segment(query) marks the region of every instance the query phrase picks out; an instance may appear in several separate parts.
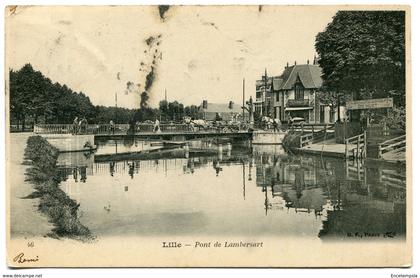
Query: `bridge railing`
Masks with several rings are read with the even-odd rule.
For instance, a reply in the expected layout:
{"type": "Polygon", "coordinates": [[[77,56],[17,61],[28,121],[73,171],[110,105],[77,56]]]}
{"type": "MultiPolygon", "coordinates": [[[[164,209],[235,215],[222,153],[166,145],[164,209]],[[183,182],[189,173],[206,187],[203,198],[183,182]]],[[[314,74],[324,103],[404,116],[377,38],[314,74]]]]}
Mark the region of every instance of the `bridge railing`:
{"type": "Polygon", "coordinates": [[[402,135],[383,142],[379,144],[379,157],[381,157],[386,153],[393,151],[402,151],[406,149],[406,135],[402,135]]]}
{"type": "Polygon", "coordinates": [[[300,148],[301,148],[311,143],[312,143],[313,139],[313,134],[311,133],[310,133],[300,136],[299,142],[300,148]]]}
{"type": "Polygon", "coordinates": [[[299,131],[303,133],[305,132],[309,132],[314,133],[318,131],[327,130],[328,132],[332,132],[331,128],[335,127],[334,126],[334,124],[313,124],[301,123],[299,124],[292,124],[284,125],[284,127],[290,130],[297,132],[299,132],[299,131]]]}
{"type": "Polygon", "coordinates": [[[116,124],[112,126],[109,124],[92,124],[76,126],[72,124],[38,124],[34,126],[34,133],[41,134],[126,134],[129,128],[129,124],[116,124]]]}
{"type": "Polygon", "coordinates": [[[35,125],[34,126],[34,133],[41,134],[63,134],[72,133],[72,127],[74,127],[70,124],[37,124],[35,125]]]}
{"type": "MultiPolygon", "coordinates": [[[[38,124],[34,126],[34,132],[38,134],[98,134],[105,135],[110,134],[120,135],[127,134],[130,128],[130,124],[116,124],[112,126],[109,124],[98,124],[78,125],[76,126],[72,124],[38,124]]],[[[245,131],[245,129],[239,129],[241,128],[227,125],[212,126],[212,125],[203,126],[186,124],[178,124],[173,123],[169,124],[159,124],[159,131],[163,133],[193,133],[197,132],[204,133],[220,133],[245,131]]],[[[159,132],[154,123],[141,123],[135,125],[133,130],[129,131],[137,134],[159,132]]]]}
{"type": "Polygon", "coordinates": [[[366,158],[367,144],[367,138],[366,131],[364,131],[364,133],[345,139],[345,156],[347,159],[349,152],[349,151],[353,151],[353,157],[359,159],[366,158]],[[356,145],[356,147],[354,147],[350,150],[349,144],[350,145],[356,145]]]}
{"type": "Polygon", "coordinates": [[[11,124],[10,127],[10,132],[31,132],[33,131],[33,127],[32,125],[28,125],[23,128],[21,125],[11,124]]]}
{"type": "MultiPolygon", "coordinates": [[[[161,132],[186,132],[193,131],[191,127],[187,124],[161,124],[160,123],[159,128],[161,132]]],[[[157,131],[154,129],[157,129],[154,124],[148,124],[143,123],[135,125],[135,131],[136,133],[140,133],[144,132],[144,133],[148,132],[152,132],[157,131]]]]}

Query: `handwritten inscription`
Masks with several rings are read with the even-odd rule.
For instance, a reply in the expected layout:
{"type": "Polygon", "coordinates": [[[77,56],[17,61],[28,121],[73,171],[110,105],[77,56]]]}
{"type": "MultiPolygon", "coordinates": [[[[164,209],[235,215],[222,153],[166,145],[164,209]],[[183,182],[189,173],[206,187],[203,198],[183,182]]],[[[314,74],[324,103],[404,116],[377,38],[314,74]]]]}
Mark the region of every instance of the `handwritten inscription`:
{"type": "Polygon", "coordinates": [[[25,257],[25,254],[22,252],[21,251],[13,260],[13,262],[19,263],[23,264],[21,263],[37,262],[39,261],[39,257],[38,256],[34,257],[25,257]]]}

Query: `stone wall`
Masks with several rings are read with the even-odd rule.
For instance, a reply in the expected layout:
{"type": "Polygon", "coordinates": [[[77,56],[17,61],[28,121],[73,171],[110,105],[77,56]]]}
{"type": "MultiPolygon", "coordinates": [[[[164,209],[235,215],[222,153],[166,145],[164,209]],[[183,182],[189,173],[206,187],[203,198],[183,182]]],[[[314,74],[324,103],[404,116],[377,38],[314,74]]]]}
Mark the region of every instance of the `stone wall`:
{"type": "Polygon", "coordinates": [[[57,135],[42,135],[42,137],[46,138],[49,143],[55,147],[61,152],[69,152],[86,151],[95,146],[94,139],[94,135],[78,135],[62,134],[57,135]]]}

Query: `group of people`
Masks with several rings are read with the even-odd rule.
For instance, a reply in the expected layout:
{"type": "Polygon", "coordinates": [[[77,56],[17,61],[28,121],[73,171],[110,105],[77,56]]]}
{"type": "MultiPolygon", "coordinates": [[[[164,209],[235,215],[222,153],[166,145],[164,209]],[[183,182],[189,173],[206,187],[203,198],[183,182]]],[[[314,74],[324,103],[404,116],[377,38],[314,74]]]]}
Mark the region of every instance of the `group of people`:
{"type": "Polygon", "coordinates": [[[73,122],[72,133],[73,135],[82,134],[86,133],[88,124],[87,119],[84,117],[80,118],[76,116],[73,122]]]}
{"type": "Polygon", "coordinates": [[[280,131],[281,121],[278,119],[274,119],[269,116],[263,116],[261,120],[262,125],[265,130],[273,129],[273,131],[280,131]]]}

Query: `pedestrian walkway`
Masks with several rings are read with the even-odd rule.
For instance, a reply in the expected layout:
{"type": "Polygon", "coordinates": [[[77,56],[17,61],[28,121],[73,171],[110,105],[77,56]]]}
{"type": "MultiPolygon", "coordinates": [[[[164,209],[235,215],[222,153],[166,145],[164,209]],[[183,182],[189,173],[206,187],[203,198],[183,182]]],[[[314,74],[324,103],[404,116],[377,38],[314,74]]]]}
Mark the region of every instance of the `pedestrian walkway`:
{"type": "Polygon", "coordinates": [[[382,157],[382,159],[389,161],[393,161],[395,162],[399,161],[404,162],[406,161],[406,155],[405,151],[400,151],[398,152],[391,152],[385,153],[382,157]]]}
{"type": "Polygon", "coordinates": [[[10,197],[9,201],[10,217],[10,227],[11,237],[25,237],[42,236],[50,233],[53,226],[44,215],[38,212],[39,199],[22,199],[34,192],[32,185],[25,180],[25,175],[26,169],[30,166],[22,165],[24,158],[24,151],[26,147],[26,140],[34,133],[10,133],[9,142],[9,148],[7,158],[7,180],[9,188],[10,197]]]}
{"type": "MultiPolygon", "coordinates": [[[[323,155],[333,157],[337,157],[344,158],[345,156],[345,144],[339,144],[328,142],[324,143],[322,143],[310,144],[303,147],[294,149],[296,151],[302,153],[312,154],[323,155]]],[[[353,155],[352,150],[358,147],[354,144],[349,144],[347,145],[348,149],[348,154],[351,158],[353,155]]]]}

